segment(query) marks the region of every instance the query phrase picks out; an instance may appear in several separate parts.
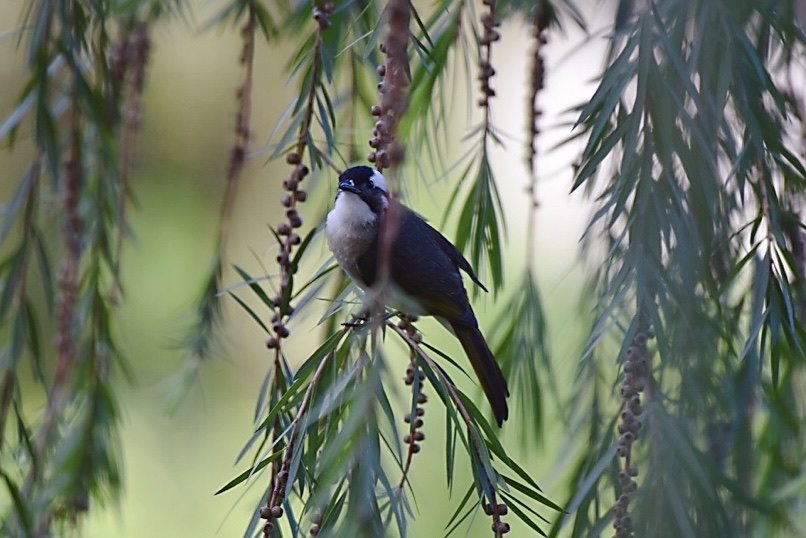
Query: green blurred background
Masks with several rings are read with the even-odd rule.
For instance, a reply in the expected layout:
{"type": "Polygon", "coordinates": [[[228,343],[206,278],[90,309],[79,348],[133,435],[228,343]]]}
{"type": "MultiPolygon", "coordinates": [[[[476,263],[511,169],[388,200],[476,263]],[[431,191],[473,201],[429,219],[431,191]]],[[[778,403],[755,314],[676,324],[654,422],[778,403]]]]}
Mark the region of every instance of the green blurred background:
{"type": "MultiPolygon", "coordinates": [[[[93,511],[80,532],[86,537],[241,536],[264,484],[214,497],[214,492],[246,467],[233,462],[252,431],[252,418],[259,387],[269,365],[261,331],[232,300],[222,299],[225,318],[220,359],[205,365],[189,393],[175,407],[176,377],[188,358],[179,343],[193,320],[192,309],[211,261],[236,107],[235,92],[242,78],[239,35],[231,26],[200,30],[220,7],[211,1],[182,19],[155,27],[144,103],[143,127],[138,144],[138,169],[134,183],[136,205],[129,214],[134,235],[125,252],[123,275],[125,299],[121,305],[118,332],[133,378],[118,385],[123,417],[121,447],[125,488],[119,503],[93,511]]],[[[498,75],[492,81],[499,95],[493,102],[495,121],[506,136],[506,147],[493,149],[493,167],[500,181],[508,225],[507,273],[515,278],[522,270],[525,241],[536,241],[541,284],[549,319],[550,345],[561,386],[571,376],[584,328],[575,323],[583,273],[576,263],[577,243],[589,213],[582,201],[569,195],[571,164],[580,148],[572,145],[546,152],[568,133],[569,127],[558,127],[562,112],[584,99],[602,62],[602,42],[578,46],[586,37],[569,24],[565,35],[552,35],[547,50],[548,83],[540,98],[544,112],[538,192],[541,203],[535,231],[524,230],[527,204],[522,193],[530,180],[524,164],[528,54],[532,47],[528,28],[514,24],[505,27],[493,54],[498,75]]],[[[288,167],[258,152],[247,162],[234,207],[232,229],[227,241],[227,264],[236,264],[259,276],[274,265],[273,239],[268,227],[281,219],[277,193],[288,167]]],[[[424,430],[428,439],[415,461],[411,477],[417,495],[411,536],[440,536],[470,479],[467,465],[451,499],[445,485],[442,414],[434,407],[424,430]]],[[[283,69],[296,44],[280,42],[270,49],[264,43],[257,49],[251,145],[254,151],[266,146],[273,128],[295,92],[283,69]]],[[[25,1],[15,0],[0,3],[0,116],[6,118],[26,80],[24,61],[25,35],[19,44],[17,31],[25,1]]],[[[517,435],[504,433],[504,439],[551,497],[558,501],[567,493],[551,486],[559,480],[565,447],[561,427],[549,408],[544,443],[539,449],[520,450],[517,435]]],[[[29,125],[24,125],[14,150],[0,149],[0,195],[6,200],[31,154],[29,125]]],[[[449,192],[444,183],[413,190],[410,205],[439,225],[449,192]]],[[[332,197],[335,177],[324,175],[312,201],[303,210],[307,229],[320,218],[332,197]]],[[[305,356],[318,334],[314,317],[293,324],[289,355],[305,356]]],[[[487,297],[479,297],[475,304],[483,329],[494,338],[495,304],[487,297]]],[[[436,325],[425,324],[428,339],[450,351],[459,347],[436,325]]],[[[469,122],[461,112],[454,118],[452,139],[461,140],[469,122]]],[[[489,520],[478,517],[471,536],[489,536],[489,520]]],[[[223,281],[235,286],[240,278],[230,270],[223,281]]],[[[601,3],[589,21],[609,13],[601,3]]],[[[327,258],[326,247],[318,240],[321,261],[327,258]]],[[[513,536],[530,533],[516,526],[513,536]]],[[[455,95],[461,103],[475,96],[455,95]]],[[[399,355],[401,377],[406,358],[399,355]]],[[[461,83],[445,87],[465,89],[461,83]]],[[[443,230],[451,238],[453,228],[443,230]]]]}

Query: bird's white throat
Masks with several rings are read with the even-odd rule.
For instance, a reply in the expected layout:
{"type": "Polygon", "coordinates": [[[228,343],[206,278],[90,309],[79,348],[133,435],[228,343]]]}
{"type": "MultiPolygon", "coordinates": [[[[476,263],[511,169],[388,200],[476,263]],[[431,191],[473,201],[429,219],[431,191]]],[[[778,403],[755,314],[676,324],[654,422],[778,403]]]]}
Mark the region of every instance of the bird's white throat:
{"type": "Polygon", "coordinates": [[[362,199],[357,195],[351,192],[341,191],[337,197],[333,208],[328,215],[326,225],[328,236],[332,233],[338,235],[346,234],[351,235],[358,233],[362,233],[368,228],[372,228],[375,224],[378,217],[362,199]]]}
{"type": "Polygon", "coordinates": [[[359,285],[364,284],[358,275],[357,260],[365,251],[377,232],[377,221],[378,217],[358,195],[350,192],[342,191],[337,197],[333,208],[327,216],[325,231],[328,245],[336,260],[345,272],[359,285]]]}

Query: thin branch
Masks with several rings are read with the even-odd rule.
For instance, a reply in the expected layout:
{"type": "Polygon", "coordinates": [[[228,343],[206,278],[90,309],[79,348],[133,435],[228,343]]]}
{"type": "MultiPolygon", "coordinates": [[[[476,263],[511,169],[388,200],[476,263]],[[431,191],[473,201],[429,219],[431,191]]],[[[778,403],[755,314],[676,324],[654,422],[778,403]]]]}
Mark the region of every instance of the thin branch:
{"type": "Polygon", "coordinates": [[[497,94],[491,86],[489,81],[496,74],[492,64],[492,43],[499,40],[501,36],[496,29],[502,22],[495,17],[496,0],[483,0],[483,4],[488,7],[488,11],[481,15],[481,19],[483,30],[479,43],[484,50],[479,63],[480,72],[478,77],[480,81],[481,89],[483,96],[479,98],[478,104],[484,111],[482,142],[483,151],[487,151],[488,142],[492,128],[492,120],[489,100],[497,94]]]}
{"type": "Polygon", "coordinates": [[[226,231],[230,220],[232,209],[237,191],[238,181],[242,172],[247,154],[250,135],[250,128],[255,45],[256,17],[251,1],[247,10],[246,21],[240,30],[243,38],[243,47],[240,59],[245,69],[243,82],[237,91],[237,97],[240,103],[235,122],[235,138],[230,154],[225,195],[222,203],[220,219],[221,229],[220,233],[221,237],[219,248],[223,250],[227,234],[226,231]]]}
{"type": "MultiPolygon", "coordinates": [[[[265,536],[271,536],[274,528],[274,520],[282,517],[283,513],[282,505],[288,472],[293,458],[300,432],[300,424],[306,412],[316,387],[329,361],[336,354],[334,349],[324,356],[317,367],[302,399],[296,414],[291,423],[291,431],[285,454],[267,505],[260,510],[260,517],[267,520],[263,530],[265,536]]],[[[349,327],[345,327],[342,331],[341,338],[349,331],[349,327]]]]}
{"type": "MultiPolygon", "coordinates": [[[[378,73],[384,78],[378,85],[380,104],[372,107],[371,113],[379,118],[373,129],[373,137],[368,144],[376,150],[368,155],[368,160],[373,163],[379,172],[391,167],[393,174],[404,158],[404,148],[402,143],[396,139],[397,125],[408,107],[407,90],[410,84],[409,77],[408,45],[409,41],[409,24],[411,16],[411,7],[408,0],[390,0],[386,8],[388,25],[386,40],[380,46],[381,52],[386,55],[386,65],[378,67],[378,73]]],[[[397,192],[393,183],[390,187],[390,193],[394,196],[397,192]]]]}
{"type": "Polygon", "coordinates": [[[404,158],[404,146],[396,137],[398,123],[408,107],[407,90],[409,86],[409,64],[408,60],[409,26],[411,15],[411,7],[408,0],[390,0],[386,8],[388,28],[386,39],[380,46],[381,52],[386,55],[386,65],[378,67],[378,73],[384,78],[378,85],[380,104],[371,107],[371,115],[380,116],[373,129],[373,137],[368,144],[376,150],[368,154],[368,160],[374,163],[379,173],[388,168],[387,181],[389,188],[389,204],[380,223],[378,257],[378,276],[375,286],[380,292],[374,295],[373,319],[380,319],[385,309],[385,293],[390,277],[391,249],[398,231],[400,208],[396,202],[398,195],[397,170],[404,158]]]}
{"type": "MultiPolygon", "coordinates": [[[[79,204],[84,173],[81,150],[82,139],[81,112],[78,103],[78,81],[75,74],[70,97],[70,103],[68,151],[59,184],[63,214],[62,238],[65,248],[65,256],[60,266],[58,279],[59,295],[56,311],[56,331],[55,342],[57,353],[54,380],[48,392],[48,402],[34,443],[32,464],[22,490],[24,496],[29,497],[36,487],[41,469],[39,465],[45,457],[60,418],[64,412],[69,394],[68,383],[77,363],[77,348],[74,332],[76,321],[76,306],[79,284],[79,266],[81,261],[82,245],[81,238],[83,223],[79,211],[79,204]]],[[[44,534],[48,532],[49,518],[42,521],[43,528],[38,530],[44,534]]]]}
{"type": "Polygon", "coordinates": [[[123,115],[119,135],[121,151],[119,167],[120,173],[120,189],[118,203],[118,209],[120,221],[116,235],[115,276],[115,292],[120,294],[120,267],[124,240],[127,230],[125,215],[131,195],[131,181],[136,162],[137,137],[142,121],[141,102],[145,86],[145,74],[151,45],[149,33],[150,21],[144,20],[135,22],[131,31],[132,22],[130,18],[123,26],[121,40],[113,50],[113,58],[119,61],[112,63],[113,75],[120,88],[119,96],[122,100],[123,115]]]}
{"type": "MultiPolygon", "coordinates": [[[[537,210],[539,205],[537,197],[537,142],[540,131],[539,126],[539,119],[542,114],[537,102],[540,91],[544,88],[545,80],[545,64],[542,53],[543,49],[547,42],[546,32],[550,21],[548,0],[540,0],[534,16],[533,25],[534,48],[531,59],[530,88],[528,103],[528,124],[529,130],[527,163],[530,173],[530,179],[527,189],[530,204],[527,221],[527,234],[535,234],[537,210]]],[[[532,269],[535,262],[535,239],[530,239],[527,243],[527,264],[532,269]]]]}
{"type": "MultiPolygon", "coordinates": [[[[405,415],[404,420],[409,426],[409,430],[402,440],[408,447],[401,478],[398,484],[398,489],[401,494],[407,481],[414,454],[420,451],[420,444],[425,438],[424,434],[420,429],[423,425],[423,418],[424,410],[421,406],[427,402],[427,398],[422,389],[425,374],[419,368],[413,348],[410,352],[410,361],[406,369],[405,383],[412,387],[412,403],[411,412],[405,415]]],[[[400,321],[397,326],[408,334],[413,341],[420,342],[422,337],[413,324],[417,316],[401,314],[400,321]]]]}
{"type": "MultiPolygon", "coordinates": [[[[266,340],[267,347],[274,350],[272,391],[276,394],[282,394],[282,381],[284,377],[282,366],[282,341],[290,334],[284,322],[293,312],[290,300],[292,294],[291,278],[295,268],[292,264],[292,252],[295,246],[301,244],[301,238],[294,230],[302,227],[302,220],[296,208],[298,202],[304,202],[307,198],[307,193],[299,188],[299,183],[309,174],[309,168],[301,162],[310,137],[309,133],[314,115],[314,103],[323,61],[322,54],[323,34],[331,24],[328,18],[335,8],[329,0],[315,0],[313,10],[313,17],[317,24],[308,92],[304,112],[304,117],[299,129],[296,150],[286,154],[286,162],[294,168],[290,177],[283,182],[283,187],[289,194],[282,196],[281,203],[286,209],[286,221],[277,226],[276,233],[281,238],[280,249],[276,259],[280,269],[280,292],[271,300],[274,311],[272,318],[272,329],[276,335],[266,340]]],[[[290,459],[281,465],[277,460],[272,466],[270,485],[272,492],[265,514],[269,516],[263,531],[265,536],[270,536],[274,527],[274,520],[282,515],[282,507],[278,505],[280,492],[284,490],[290,459]]],[[[283,430],[280,413],[272,425],[272,435],[275,440],[281,435],[283,430]]]]}
{"type": "MultiPolygon", "coordinates": [[[[441,384],[446,388],[451,399],[467,427],[469,438],[478,457],[483,458],[486,453],[486,446],[478,431],[477,426],[467,409],[462,402],[454,386],[442,370],[407,331],[390,322],[386,322],[386,326],[396,332],[419,357],[423,359],[435,373],[439,376],[441,384]]],[[[502,538],[509,530],[509,525],[501,520],[501,516],[506,510],[506,504],[497,504],[496,499],[497,488],[495,476],[487,476],[490,486],[490,505],[485,508],[485,512],[493,518],[492,528],[496,538],[502,538]]]]}

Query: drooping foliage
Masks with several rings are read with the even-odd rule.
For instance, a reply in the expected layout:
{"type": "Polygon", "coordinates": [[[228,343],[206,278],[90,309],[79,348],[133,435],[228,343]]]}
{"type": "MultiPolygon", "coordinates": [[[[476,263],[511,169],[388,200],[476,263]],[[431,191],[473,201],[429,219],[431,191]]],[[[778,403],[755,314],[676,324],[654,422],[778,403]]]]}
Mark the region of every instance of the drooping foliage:
{"type": "MultiPolygon", "coordinates": [[[[186,344],[196,370],[215,354],[222,296],[240,305],[266,335],[266,378],[256,399],[255,425],[238,460],[242,470],[219,493],[254,485],[261,493],[244,535],[404,536],[413,517],[430,507],[415,507],[418,492],[409,480],[420,458],[442,458],[451,490],[465,468],[473,482],[450,500],[446,535],[483,524],[499,537],[517,524],[522,533],[582,536],[749,536],[802,530],[804,438],[802,430],[806,258],[802,72],[805,16],[795,1],[693,0],[619,1],[607,26],[608,55],[594,94],[570,113],[569,142],[584,141],[572,184],[595,207],[579,259],[589,275],[576,320],[589,330],[571,385],[558,383],[557,366],[570,358],[549,356],[552,321],[542,302],[534,240],[542,164],[552,157],[539,151],[542,89],[552,81],[544,59],[547,40],[571,25],[586,28],[582,12],[570,0],[439,0],[430,5],[410,2],[231,0],[205,26],[241,29],[242,69],[216,249],[186,344]],[[385,173],[396,197],[417,188],[448,191],[444,225],[455,224],[451,238],[494,292],[497,314],[490,342],[509,380],[513,415],[500,434],[463,386],[465,362],[430,343],[412,316],[386,308],[384,289],[361,295],[314,246],[320,239],[319,219],[305,204],[340,170],[363,159],[385,173]],[[240,176],[255,142],[251,133],[257,46],[287,52],[288,84],[296,90],[263,154],[287,162],[271,223],[277,263],[263,275],[251,274],[224,253],[240,176]],[[512,144],[495,126],[497,50],[504,20],[531,28],[525,145],[512,144]],[[538,477],[513,456],[521,448],[558,460],[565,493],[552,501],[540,490],[538,477]],[[498,174],[491,149],[498,144],[525,161],[532,176],[519,182],[498,174]],[[505,225],[504,189],[526,190],[530,205],[527,223],[505,225]],[[319,328],[323,336],[305,357],[293,352],[288,340],[319,328]],[[469,121],[457,134],[454,90],[464,79],[469,121]],[[423,444],[425,421],[444,423],[445,447],[423,444]],[[563,455],[541,433],[554,421],[563,421],[563,455]],[[508,246],[527,244],[523,268],[505,263],[508,246]],[[408,357],[403,384],[394,364],[401,350],[408,357]],[[244,286],[221,281],[231,264],[244,286]]],[[[34,155],[3,210],[0,226],[0,464],[4,499],[0,535],[56,536],[120,492],[119,406],[114,385],[126,367],[118,340],[116,305],[121,301],[121,245],[127,240],[137,135],[154,24],[187,22],[188,3],[143,1],[38,0],[27,5],[19,32],[29,78],[14,109],[0,124],[0,138],[14,150],[22,124],[32,126],[34,155]],[[25,369],[34,371],[41,393],[20,390],[25,369]],[[37,397],[46,403],[34,417],[26,410],[37,397]],[[59,212],[43,211],[55,198],[59,212]]]]}

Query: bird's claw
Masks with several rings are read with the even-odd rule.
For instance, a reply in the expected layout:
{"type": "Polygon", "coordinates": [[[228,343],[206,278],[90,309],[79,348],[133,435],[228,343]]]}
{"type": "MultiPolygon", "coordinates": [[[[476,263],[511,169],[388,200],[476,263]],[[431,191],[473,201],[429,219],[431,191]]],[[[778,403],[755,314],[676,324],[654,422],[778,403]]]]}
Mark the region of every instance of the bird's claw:
{"type": "Polygon", "coordinates": [[[344,327],[355,328],[359,328],[366,324],[368,320],[368,313],[360,313],[358,314],[351,314],[352,320],[344,322],[341,325],[344,327]]]}

